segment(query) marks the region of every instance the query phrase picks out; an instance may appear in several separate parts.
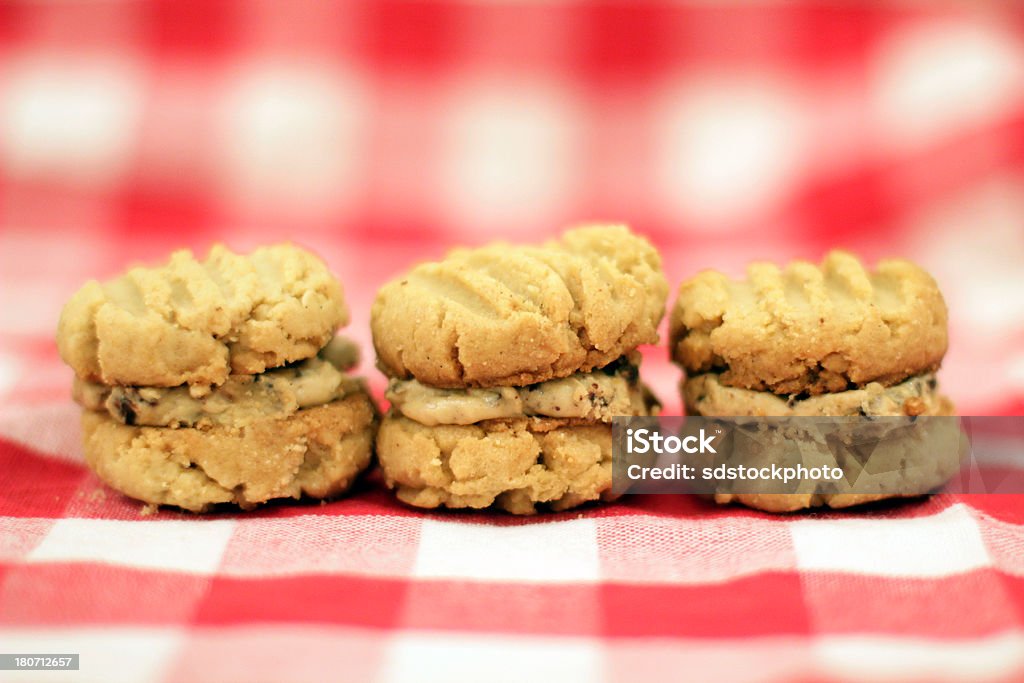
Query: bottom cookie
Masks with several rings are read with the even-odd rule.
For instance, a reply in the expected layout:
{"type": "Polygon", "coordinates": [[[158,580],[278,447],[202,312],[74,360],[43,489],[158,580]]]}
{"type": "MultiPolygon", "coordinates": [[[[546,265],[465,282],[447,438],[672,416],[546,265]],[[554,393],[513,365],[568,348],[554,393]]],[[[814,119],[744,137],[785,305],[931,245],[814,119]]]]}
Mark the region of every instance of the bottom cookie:
{"type": "Polygon", "coordinates": [[[377,454],[388,486],[395,489],[399,500],[416,507],[483,508],[494,506],[515,514],[532,514],[540,504],[555,511],[571,508],[589,501],[611,499],[612,469],[612,433],[610,425],[548,418],[523,418],[487,421],[470,425],[445,425],[428,427],[402,416],[388,415],[383,419],[377,440],[377,454]]]}
{"type": "Polygon", "coordinates": [[[374,405],[366,393],[360,392],[321,406],[303,409],[286,418],[258,420],[240,428],[221,426],[206,428],[171,428],[127,426],[100,412],[85,411],[82,419],[86,461],[104,482],[126,495],[151,504],[175,506],[198,513],[217,503],[232,503],[246,509],[275,498],[327,498],[346,491],[371,460],[377,416],[374,405]]]}
{"type": "Polygon", "coordinates": [[[717,375],[707,374],[684,379],[681,394],[689,412],[705,417],[724,416],[769,416],[790,418],[788,422],[768,423],[747,431],[741,448],[736,441],[719,455],[727,465],[760,468],[772,466],[838,467],[843,473],[841,480],[828,482],[799,482],[791,492],[778,492],[786,486],[774,481],[756,482],[736,481],[708,497],[721,504],[737,503],[766,512],[781,513],[824,507],[840,509],[888,499],[902,499],[923,496],[941,487],[958,472],[969,449],[951,401],[939,392],[933,374],[914,376],[890,388],[873,383],[863,388],[803,398],[781,397],[765,392],[722,386],[717,375]],[[821,428],[816,418],[836,417],[834,426],[821,428]]]}

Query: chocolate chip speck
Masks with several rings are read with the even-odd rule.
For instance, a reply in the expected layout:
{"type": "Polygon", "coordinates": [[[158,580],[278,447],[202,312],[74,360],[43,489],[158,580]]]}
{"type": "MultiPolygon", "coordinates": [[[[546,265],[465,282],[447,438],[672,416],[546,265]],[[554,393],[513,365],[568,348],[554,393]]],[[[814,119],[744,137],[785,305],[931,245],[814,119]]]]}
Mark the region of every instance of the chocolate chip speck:
{"type": "Polygon", "coordinates": [[[122,396],[119,400],[117,406],[118,411],[124,423],[129,426],[134,425],[137,417],[134,407],[126,397],[122,396]]]}

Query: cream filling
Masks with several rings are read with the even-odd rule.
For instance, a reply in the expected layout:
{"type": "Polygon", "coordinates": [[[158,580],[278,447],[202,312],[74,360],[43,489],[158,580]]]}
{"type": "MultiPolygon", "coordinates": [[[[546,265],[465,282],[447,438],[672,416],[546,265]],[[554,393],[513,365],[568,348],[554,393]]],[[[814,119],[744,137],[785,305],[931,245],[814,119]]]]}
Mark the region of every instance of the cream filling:
{"type": "Polygon", "coordinates": [[[352,342],[336,337],[316,357],[256,375],[233,375],[222,385],[214,387],[190,387],[186,385],[170,388],[111,386],[76,379],[73,391],[74,399],[90,410],[105,411],[123,424],[168,427],[191,427],[213,425],[243,426],[256,420],[271,417],[286,417],[302,409],[326,404],[365,389],[362,381],[346,374],[358,361],[358,350],[352,342]]]}
{"type": "Polygon", "coordinates": [[[861,388],[800,398],[796,396],[786,397],[767,392],[724,386],[716,374],[701,374],[682,381],[683,395],[690,412],[706,416],[865,416],[871,417],[931,415],[949,414],[953,408],[947,399],[939,393],[934,373],[928,373],[912,377],[888,388],[878,383],[870,383],[861,388]]]}
{"type": "Polygon", "coordinates": [[[414,380],[391,380],[385,393],[393,409],[408,418],[427,426],[448,425],[467,425],[487,420],[535,416],[559,418],[578,418],[609,423],[613,416],[648,415],[648,403],[643,389],[637,380],[636,365],[621,361],[605,369],[575,374],[562,378],[522,387],[509,387],[445,389],[428,386],[414,380]]]}

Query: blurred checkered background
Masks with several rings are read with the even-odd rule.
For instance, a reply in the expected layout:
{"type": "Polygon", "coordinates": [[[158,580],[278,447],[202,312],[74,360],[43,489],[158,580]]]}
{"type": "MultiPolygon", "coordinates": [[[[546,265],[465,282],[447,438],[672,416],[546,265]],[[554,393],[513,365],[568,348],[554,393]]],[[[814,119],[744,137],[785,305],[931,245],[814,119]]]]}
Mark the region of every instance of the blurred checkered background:
{"type": "MultiPolygon", "coordinates": [[[[627,221],[661,247],[672,284],[704,267],[737,271],[751,258],[817,257],[830,246],[852,247],[870,259],[894,253],[919,261],[936,273],[952,307],[952,344],[943,379],[966,413],[1021,412],[1024,392],[1024,5],[1014,2],[452,2],[268,0],[89,0],[73,2],[4,0],[0,8],[0,391],[53,395],[66,390],[67,373],[25,367],[38,353],[54,361],[49,341],[61,303],[86,278],[113,274],[133,260],[157,261],[178,245],[204,250],[217,239],[243,250],[261,242],[294,239],[321,252],[344,281],[355,314],[350,333],[367,346],[368,307],[379,284],[415,260],[439,256],[453,244],[548,237],[567,223],[593,219],[627,221]]],[[[652,382],[664,393],[673,394],[671,372],[658,357],[652,382]]]]}

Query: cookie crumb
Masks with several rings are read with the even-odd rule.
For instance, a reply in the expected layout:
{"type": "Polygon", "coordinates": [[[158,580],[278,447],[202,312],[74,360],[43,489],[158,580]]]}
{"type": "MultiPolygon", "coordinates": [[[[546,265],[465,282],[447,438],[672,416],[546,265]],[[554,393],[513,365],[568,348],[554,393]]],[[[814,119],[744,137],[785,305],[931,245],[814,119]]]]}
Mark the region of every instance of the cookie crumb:
{"type": "Polygon", "coordinates": [[[903,404],[903,411],[908,416],[918,416],[923,414],[927,411],[927,406],[923,400],[919,397],[910,397],[903,404]]]}

